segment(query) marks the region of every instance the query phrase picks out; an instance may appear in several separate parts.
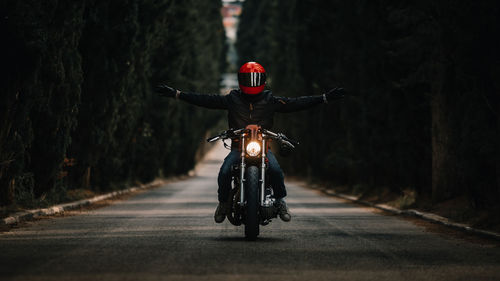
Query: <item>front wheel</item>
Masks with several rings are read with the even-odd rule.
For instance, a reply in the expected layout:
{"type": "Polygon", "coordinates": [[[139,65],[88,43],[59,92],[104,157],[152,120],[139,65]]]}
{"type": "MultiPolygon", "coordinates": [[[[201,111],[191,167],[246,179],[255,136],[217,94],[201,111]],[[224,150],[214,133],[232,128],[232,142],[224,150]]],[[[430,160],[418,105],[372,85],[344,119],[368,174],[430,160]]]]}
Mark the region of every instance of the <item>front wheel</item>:
{"type": "Polygon", "coordinates": [[[245,234],[246,239],[251,241],[255,240],[259,233],[259,218],[258,214],[259,206],[259,171],[258,167],[254,166],[249,166],[246,172],[246,176],[245,189],[247,201],[246,211],[245,234]]]}

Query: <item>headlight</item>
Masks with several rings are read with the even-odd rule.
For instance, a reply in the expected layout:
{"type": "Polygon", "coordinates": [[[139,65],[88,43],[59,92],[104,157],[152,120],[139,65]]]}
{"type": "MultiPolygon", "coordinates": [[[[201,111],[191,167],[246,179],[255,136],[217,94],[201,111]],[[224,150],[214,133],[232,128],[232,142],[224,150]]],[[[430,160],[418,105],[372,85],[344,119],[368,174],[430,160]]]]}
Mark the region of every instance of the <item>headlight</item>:
{"type": "Polygon", "coordinates": [[[249,156],[253,157],[258,156],[261,151],[261,147],[259,143],[254,141],[253,141],[249,143],[248,144],[246,147],[246,152],[247,152],[249,156]]]}

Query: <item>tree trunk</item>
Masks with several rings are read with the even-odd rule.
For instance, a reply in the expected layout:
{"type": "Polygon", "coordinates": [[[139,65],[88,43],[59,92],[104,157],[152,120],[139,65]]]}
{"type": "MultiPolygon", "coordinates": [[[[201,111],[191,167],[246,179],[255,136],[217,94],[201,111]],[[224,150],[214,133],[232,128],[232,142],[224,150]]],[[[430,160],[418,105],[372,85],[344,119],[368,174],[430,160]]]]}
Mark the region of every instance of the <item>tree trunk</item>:
{"type": "Polygon", "coordinates": [[[0,179],[0,206],[5,206],[9,205],[13,203],[13,186],[14,180],[12,179],[13,180],[0,179]]]}
{"type": "Polygon", "coordinates": [[[89,188],[90,187],[91,171],[91,166],[88,166],[85,172],[83,187],[85,188],[89,188]]]}
{"type": "Polygon", "coordinates": [[[454,68],[453,63],[448,58],[438,63],[438,75],[435,82],[431,102],[432,133],[432,201],[439,202],[451,198],[460,189],[458,167],[459,159],[458,154],[458,143],[455,115],[453,101],[457,94],[456,89],[454,89],[454,68]]]}

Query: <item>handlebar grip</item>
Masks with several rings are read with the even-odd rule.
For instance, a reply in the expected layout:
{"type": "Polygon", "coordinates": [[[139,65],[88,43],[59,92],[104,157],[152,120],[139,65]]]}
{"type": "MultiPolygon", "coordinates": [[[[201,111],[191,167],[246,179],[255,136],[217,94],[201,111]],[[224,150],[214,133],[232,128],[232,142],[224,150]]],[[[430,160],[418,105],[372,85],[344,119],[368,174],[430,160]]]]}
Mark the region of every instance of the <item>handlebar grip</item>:
{"type": "Polygon", "coordinates": [[[292,140],[288,138],[285,136],[283,136],[284,140],[292,144],[294,145],[292,146],[296,146],[300,144],[298,143],[300,142],[292,140]]]}
{"type": "Polygon", "coordinates": [[[295,148],[295,145],[290,142],[286,140],[282,140],[283,143],[287,146],[292,147],[290,148],[295,148]]]}

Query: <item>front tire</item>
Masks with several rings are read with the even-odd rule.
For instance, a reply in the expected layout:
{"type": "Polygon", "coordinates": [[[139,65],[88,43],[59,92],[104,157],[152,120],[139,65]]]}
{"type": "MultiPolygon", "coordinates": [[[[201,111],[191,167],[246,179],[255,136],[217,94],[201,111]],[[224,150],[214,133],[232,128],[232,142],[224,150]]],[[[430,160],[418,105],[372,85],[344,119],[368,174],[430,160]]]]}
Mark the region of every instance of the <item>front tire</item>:
{"type": "Polygon", "coordinates": [[[254,166],[249,166],[246,172],[246,176],[245,189],[247,201],[246,211],[245,234],[246,239],[251,241],[255,240],[259,233],[259,218],[258,214],[259,206],[259,171],[258,167],[254,166]]]}

